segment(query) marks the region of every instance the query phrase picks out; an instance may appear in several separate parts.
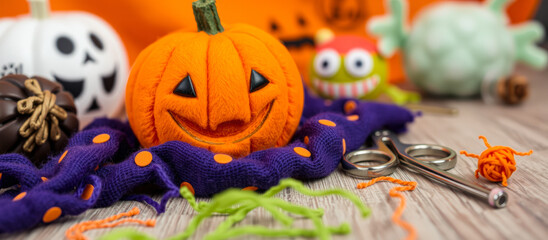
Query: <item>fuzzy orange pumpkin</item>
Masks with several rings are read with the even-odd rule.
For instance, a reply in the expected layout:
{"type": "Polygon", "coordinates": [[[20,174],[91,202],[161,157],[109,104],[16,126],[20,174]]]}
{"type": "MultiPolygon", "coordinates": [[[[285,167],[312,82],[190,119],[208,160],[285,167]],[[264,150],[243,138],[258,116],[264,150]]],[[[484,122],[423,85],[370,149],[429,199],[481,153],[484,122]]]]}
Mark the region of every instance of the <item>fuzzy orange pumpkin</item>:
{"type": "Polygon", "coordinates": [[[216,152],[229,154],[237,157],[246,155],[254,151],[284,145],[288,142],[296,129],[302,112],[304,98],[302,82],[295,63],[286,49],[278,40],[259,29],[243,24],[236,24],[223,28],[217,14],[214,0],[202,0],[192,3],[198,27],[198,32],[175,32],[160,39],[141,52],[132,69],[128,82],[126,93],[126,106],[131,127],[143,146],[149,147],[171,140],[179,140],[216,152]]]}

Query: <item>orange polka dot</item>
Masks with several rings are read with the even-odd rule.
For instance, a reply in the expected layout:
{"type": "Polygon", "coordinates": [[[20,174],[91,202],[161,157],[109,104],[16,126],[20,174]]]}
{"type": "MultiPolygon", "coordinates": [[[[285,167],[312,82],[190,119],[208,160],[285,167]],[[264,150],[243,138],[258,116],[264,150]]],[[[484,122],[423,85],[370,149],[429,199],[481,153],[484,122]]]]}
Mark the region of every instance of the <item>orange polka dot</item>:
{"type": "Polygon", "coordinates": [[[85,187],[83,192],[81,196],[81,199],[86,200],[90,199],[92,195],[94,190],[94,186],[90,184],[87,184],[85,187]]]}
{"type": "Polygon", "coordinates": [[[348,119],[346,120],[352,121],[356,121],[360,118],[359,117],[358,115],[352,115],[345,117],[348,119]]]}
{"type": "Polygon", "coordinates": [[[45,212],[45,213],[42,220],[43,220],[44,223],[48,223],[53,221],[57,219],[61,216],[62,212],[61,208],[57,207],[53,207],[49,209],[45,212]]]}
{"type": "Polygon", "coordinates": [[[298,155],[305,157],[310,157],[311,155],[311,154],[307,149],[300,147],[295,147],[294,150],[298,155]]]}
{"type": "Polygon", "coordinates": [[[134,160],[136,165],[141,166],[139,167],[144,167],[150,164],[152,160],[152,154],[148,151],[144,151],[140,152],[136,155],[134,160]]]}
{"type": "Polygon", "coordinates": [[[344,137],[342,140],[343,154],[347,153],[346,152],[346,143],[344,137]]]}
{"type": "Polygon", "coordinates": [[[326,106],[331,106],[333,102],[332,100],[325,100],[324,103],[326,106]]]}
{"type": "Polygon", "coordinates": [[[63,159],[64,159],[68,152],[68,150],[66,150],[61,156],[58,161],[59,164],[63,159]]]}
{"type": "Polygon", "coordinates": [[[243,188],[242,191],[256,191],[258,188],[254,186],[250,186],[243,188]]]}
{"type": "Polygon", "coordinates": [[[97,165],[94,169],[94,171],[97,171],[99,169],[99,165],[97,165]]]}
{"type": "Polygon", "coordinates": [[[214,160],[218,163],[222,164],[226,164],[232,161],[233,160],[231,156],[224,154],[217,154],[214,156],[214,160]]]}
{"type": "Polygon", "coordinates": [[[12,201],[17,201],[25,197],[27,193],[26,192],[22,192],[20,193],[14,197],[12,201]]]}
{"type": "Polygon", "coordinates": [[[2,173],[0,173],[0,181],[2,178],[2,173]]]}
{"type": "Polygon", "coordinates": [[[190,183],[186,182],[183,182],[180,184],[180,188],[183,188],[181,187],[186,186],[193,195],[195,194],[195,191],[193,187],[190,183]]]}
{"type": "Polygon", "coordinates": [[[308,145],[309,143],[309,137],[307,136],[305,136],[303,141],[304,143],[304,144],[308,145]]]}
{"type": "Polygon", "coordinates": [[[335,127],[336,125],[335,123],[329,120],[325,119],[322,119],[318,121],[320,124],[332,127],[335,127]]]}
{"type": "Polygon", "coordinates": [[[108,134],[100,134],[93,138],[93,143],[97,144],[104,143],[110,140],[110,135],[108,134]]]}
{"type": "Polygon", "coordinates": [[[349,100],[351,101],[347,101],[344,105],[344,110],[346,114],[350,113],[356,109],[357,105],[355,101],[349,100]]]}
{"type": "Polygon", "coordinates": [[[44,182],[48,180],[49,179],[45,177],[41,177],[41,180],[44,182]]]}

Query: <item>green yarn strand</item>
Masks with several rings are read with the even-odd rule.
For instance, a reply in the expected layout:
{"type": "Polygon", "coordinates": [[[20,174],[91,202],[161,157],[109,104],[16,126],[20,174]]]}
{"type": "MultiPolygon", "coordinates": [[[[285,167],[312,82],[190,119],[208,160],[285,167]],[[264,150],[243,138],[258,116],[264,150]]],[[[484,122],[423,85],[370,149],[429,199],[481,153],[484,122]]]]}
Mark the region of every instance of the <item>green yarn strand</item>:
{"type": "MultiPolygon", "coordinates": [[[[317,197],[331,195],[338,195],[349,200],[354,203],[363,217],[369,216],[370,211],[357,196],[348,191],[340,189],[335,189],[315,191],[307,188],[299,181],[292,179],[283,179],[278,185],[271,188],[262,194],[250,191],[243,191],[239,189],[230,189],[216,195],[208,202],[197,202],[190,190],[184,186],[180,189],[180,193],[198,213],[190,222],[183,232],[170,238],[172,240],[186,239],[193,235],[202,222],[206,219],[217,214],[228,215],[225,220],[212,232],[204,237],[208,240],[218,240],[247,235],[255,235],[265,237],[316,237],[320,239],[330,239],[333,234],[348,234],[351,230],[348,224],[344,223],[337,227],[327,226],[323,223],[322,218],[324,211],[320,209],[315,209],[293,204],[273,196],[287,188],[292,188],[304,195],[317,197]],[[249,226],[235,227],[234,225],[244,219],[248,213],[260,206],[270,213],[275,220],[281,223],[284,227],[280,229],[273,229],[262,226],[249,226]],[[294,219],[284,212],[310,219],[314,225],[314,229],[304,229],[292,227],[294,219]]],[[[147,240],[154,239],[147,235],[132,231],[114,231],[100,238],[104,240],[126,239],[135,240],[147,240]]]]}

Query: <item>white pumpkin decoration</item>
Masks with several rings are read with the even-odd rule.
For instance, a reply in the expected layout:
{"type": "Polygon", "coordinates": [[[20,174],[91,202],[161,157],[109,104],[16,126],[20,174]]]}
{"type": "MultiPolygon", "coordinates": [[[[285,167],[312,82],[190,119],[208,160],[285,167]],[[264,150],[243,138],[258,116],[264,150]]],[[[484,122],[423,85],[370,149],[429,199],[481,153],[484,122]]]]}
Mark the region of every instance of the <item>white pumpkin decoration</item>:
{"type": "Polygon", "coordinates": [[[124,95],[128,72],[128,61],[126,51],[120,38],[108,23],[96,16],[83,12],[54,12],[49,16],[49,6],[47,0],[28,0],[30,4],[31,15],[0,19],[0,77],[10,74],[24,74],[30,76],[35,75],[42,76],[61,83],[65,89],[73,94],[77,108],[80,126],[84,127],[96,117],[121,117],[124,104],[124,95]]]}

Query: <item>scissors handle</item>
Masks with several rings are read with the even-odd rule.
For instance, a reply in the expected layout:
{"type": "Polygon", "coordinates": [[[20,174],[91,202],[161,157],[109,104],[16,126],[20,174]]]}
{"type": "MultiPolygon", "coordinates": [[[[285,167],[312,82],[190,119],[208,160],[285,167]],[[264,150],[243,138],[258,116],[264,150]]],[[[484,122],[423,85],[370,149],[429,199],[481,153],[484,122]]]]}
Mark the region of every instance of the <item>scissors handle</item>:
{"type": "Polygon", "coordinates": [[[348,174],[358,178],[371,179],[378,177],[391,175],[397,167],[399,159],[389,150],[385,151],[374,149],[363,149],[361,150],[357,150],[346,154],[343,158],[341,162],[342,169],[348,174]],[[364,165],[363,162],[373,162],[378,164],[372,165],[364,165]]]}
{"type": "Polygon", "coordinates": [[[452,169],[456,166],[457,156],[454,150],[444,146],[431,144],[405,144],[400,141],[396,134],[388,130],[375,131],[372,137],[375,142],[378,146],[379,150],[392,152],[400,155],[400,158],[411,159],[428,165],[433,166],[445,171],[452,169]],[[385,139],[389,138],[391,144],[397,151],[387,145],[383,139],[385,139]]]}
{"type": "MultiPolygon", "coordinates": [[[[445,171],[434,164],[425,163],[424,161],[418,160],[413,156],[410,155],[410,149],[418,145],[412,145],[402,144],[394,133],[387,131],[378,131],[374,135],[381,140],[393,153],[397,153],[399,160],[404,166],[436,181],[450,186],[484,200],[488,202],[492,207],[499,208],[505,207],[507,202],[508,197],[506,192],[499,188],[488,189],[488,188],[481,186],[445,171]]],[[[456,161],[456,155],[453,150],[446,148],[446,150],[450,150],[451,154],[447,157],[454,155],[456,161]]],[[[440,147],[443,148],[443,146],[431,145],[430,146],[440,147]]]]}

